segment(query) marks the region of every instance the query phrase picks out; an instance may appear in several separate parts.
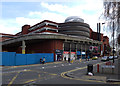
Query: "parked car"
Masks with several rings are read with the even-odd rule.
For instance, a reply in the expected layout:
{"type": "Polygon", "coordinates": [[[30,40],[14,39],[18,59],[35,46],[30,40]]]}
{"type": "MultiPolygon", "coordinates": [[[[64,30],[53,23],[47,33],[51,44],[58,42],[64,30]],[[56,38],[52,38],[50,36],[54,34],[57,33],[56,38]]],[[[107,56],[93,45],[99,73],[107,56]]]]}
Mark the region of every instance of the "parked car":
{"type": "MultiPolygon", "coordinates": [[[[113,56],[109,56],[109,60],[113,60],[113,56]]],[[[119,56],[114,56],[114,59],[117,59],[118,57],[119,56]]]]}
{"type": "Polygon", "coordinates": [[[113,60],[113,56],[109,56],[109,60],[113,60]]]}
{"type": "Polygon", "coordinates": [[[109,61],[109,57],[107,56],[103,56],[105,57],[102,57],[101,61],[109,61]]]}
{"type": "Polygon", "coordinates": [[[118,56],[114,56],[115,59],[118,59],[118,56]]]}
{"type": "Polygon", "coordinates": [[[93,60],[97,60],[99,58],[97,56],[93,56],[92,59],[93,60]]]}

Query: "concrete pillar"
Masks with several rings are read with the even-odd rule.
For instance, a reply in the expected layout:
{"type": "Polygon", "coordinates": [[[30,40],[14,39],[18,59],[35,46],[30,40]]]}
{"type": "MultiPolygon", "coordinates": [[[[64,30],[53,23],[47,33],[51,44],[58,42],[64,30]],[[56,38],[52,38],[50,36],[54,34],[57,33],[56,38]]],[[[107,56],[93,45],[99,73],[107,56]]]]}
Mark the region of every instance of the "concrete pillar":
{"type": "Polygon", "coordinates": [[[86,57],[86,43],[85,45],[85,59],[86,57]]]}
{"type": "Polygon", "coordinates": [[[71,58],[71,42],[70,45],[70,51],[69,58],[71,58]]]}
{"type": "Polygon", "coordinates": [[[76,60],[77,58],[77,42],[75,46],[76,46],[76,60]]]}
{"type": "Polygon", "coordinates": [[[25,54],[25,50],[26,44],[25,46],[25,41],[23,39],[22,44],[22,54],[25,54]]]}
{"type": "Polygon", "coordinates": [[[82,43],[81,45],[81,59],[82,57],[82,43]]]}

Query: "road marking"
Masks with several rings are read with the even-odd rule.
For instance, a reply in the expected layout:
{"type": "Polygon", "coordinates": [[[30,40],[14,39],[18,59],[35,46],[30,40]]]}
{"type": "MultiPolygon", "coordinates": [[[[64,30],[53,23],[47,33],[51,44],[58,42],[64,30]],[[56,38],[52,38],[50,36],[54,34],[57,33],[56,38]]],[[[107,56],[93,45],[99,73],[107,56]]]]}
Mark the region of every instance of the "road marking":
{"type": "Polygon", "coordinates": [[[51,75],[55,75],[56,76],[58,74],[48,74],[51,75]]]}
{"type": "Polygon", "coordinates": [[[32,79],[34,80],[29,80],[25,82],[24,83],[24,84],[32,82],[38,80],[36,79],[32,79]]]}
{"type": "Polygon", "coordinates": [[[17,77],[18,76],[20,72],[19,71],[16,75],[16,76],[13,77],[13,78],[8,85],[8,86],[12,86],[11,85],[17,77]]]}
{"type": "Polygon", "coordinates": [[[6,72],[2,72],[2,74],[5,74],[18,72],[22,72],[25,71],[23,72],[31,71],[33,70],[23,69],[25,70],[19,70],[6,72]]]}
{"type": "Polygon", "coordinates": [[[120,84],[120,82],[110,82],[113,84],[120,84]]]}
{"type": "MultiPolygon", "coordinates": [[[[65,76],[66,73],[75,72],[73,71],[81,70],[87,68],[87,66],[81,68],[75,69],[61,73],[61,77],[69,79],[76,80],[87,81],[94,82],[98,82],[107,83],[105,81],[101,81],[93,80],[82,79],[78,78],[73,78],[65,76]]],[[[96,66],[98,64],[104,64],[102,63],[98,63],[93,65],[94,66],[96,66]]]]}

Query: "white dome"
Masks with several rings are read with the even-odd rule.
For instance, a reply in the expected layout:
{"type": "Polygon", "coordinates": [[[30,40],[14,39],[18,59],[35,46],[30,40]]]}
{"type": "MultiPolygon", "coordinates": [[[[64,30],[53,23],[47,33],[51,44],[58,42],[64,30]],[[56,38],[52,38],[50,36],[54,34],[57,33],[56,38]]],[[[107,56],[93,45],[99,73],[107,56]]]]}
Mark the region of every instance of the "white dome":
{"type": "Polygon", "coordinates": [[[67,17],[65,21],[66,22],[83,22],[84,24],[84,20],[81,18],[77,16],[69,16],[71,17],[67,17]]]}

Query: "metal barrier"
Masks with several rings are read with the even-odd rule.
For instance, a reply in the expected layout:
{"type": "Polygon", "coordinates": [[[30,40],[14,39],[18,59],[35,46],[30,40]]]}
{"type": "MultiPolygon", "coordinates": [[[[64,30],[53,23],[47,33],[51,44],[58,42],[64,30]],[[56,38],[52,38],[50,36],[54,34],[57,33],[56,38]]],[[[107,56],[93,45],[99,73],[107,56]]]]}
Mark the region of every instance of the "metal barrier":
{"type": "Polygon", "coordinates": [[[1,60],[1,61],[0,65],[9,66],[24,65],[35,64],[39,64],[40,62],[40,58],[42,58],[42,60],[44,56],[45,58],[45,62],[53,62],[54,60],[54,54],[52,53],[43,53],[29,54],[16,54],[16,52],[1,52],[0,54],[2,54],[0,58],[1,60]]]}

